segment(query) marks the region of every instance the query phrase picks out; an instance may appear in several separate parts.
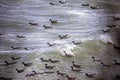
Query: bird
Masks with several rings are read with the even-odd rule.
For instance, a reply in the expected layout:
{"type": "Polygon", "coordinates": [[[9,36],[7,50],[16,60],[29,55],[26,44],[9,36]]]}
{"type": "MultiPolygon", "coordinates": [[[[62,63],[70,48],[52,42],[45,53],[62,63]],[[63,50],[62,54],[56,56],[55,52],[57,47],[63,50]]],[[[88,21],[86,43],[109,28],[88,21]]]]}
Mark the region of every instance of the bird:
{"type": "Polygon", "coordinates": [[[23,62],[21,63],[25,66],[32,66],[32,63],[27,63],[23,62]]]}
{"type": "Polygon", "coordinates": [[[55,43],[51,44],[52,43],[46,43],[50,46],[52,46],[57,45],[55,43]]]}
{"type": "Polygon", "coordinates": [[[50,19],[49,20],[51,23],[52,24],[58,23],[58,20],[54,20],[50,19]]]}
{"type": "Polygon", "coordinates": [[[106,27],[112,28],[117,26],[115,25],[108,25],[106,27]]]}
{"type": "Polygon", "coordinates": [[[52,28],[52,26],[43,25],[44,28],[47,29],[52,28]]]}
{"type": "Polygon", "coordinates": [[[48,64],[45,64],[45,68],[48,69],[52,69],[56,66],[48,66],[48,64]]]}
{"type": "Polygon", "coordinates": [[[15,37],[21,38],[25,38],[25,36],[18,35],[15,37]]]}
{"type": "Polygon", "coordinates": [[[120,64],[117,60],[113,60],[115,63],[115,65],[120,65],[120,64]]]}
{"type": "Polygon", "coordinates": [[[18,60],[22,57],[11,57],[12,60],[18,60]]]}
{"type": "Polygon", "coordinates": [[[106,29],[108,30],[102,30],[104,34],[105,33],[109,33],[111,29],[106,29]]]}
{"type": "Polygon", "coordinates": [[[40,58],[42,62],[49,62],[49,58],[48,60],[46,59],[40,58]]]}
{"type": "Polygon", "coordinates": [[[64,4],[68,2],[66,1],[62,2],[64,1],[59,1],[60,4],[64,4]]]}
{"type": "Polygon", "coordinates": [[[69,38],[68,34],[64,34],[66,35],[59,35],[57,36],[61,39],[64,39],[69,38]]]}
{"type": "Polygon", "coordinates": [[[21,47],[19,47],[11,46],[12,49],[21,49],[21,47]]]}
{"type": "Polygon", "coordinates": [[[72,67],[71,65],[71,70],[75,72],[80,72],[82,70],[78,69],[74,69],[73,65],[72,67]]]}
{"type": "Polygon", "coordinates": [[[59,71],[56,71],[58,75],[65,76],[68,74],[64,73],[63,73],[59,71]]]}
{"type": "Polygon", "coordinates": [[[100,63],[105,67],[109,68],[113,67],[113,65],[109,65],[105,64],[102,62],[100,63]]]}
{"type": "Polygon", "coordinates": [[[0,33],[0,36],[4,34],[0,33]]]}
{"type": "Polygon", "coordinates": [[[29,22],[30,26],[31,25],[37,26],[38,24],[39,23],[29,22]]]}
{"type": "Polygon", "coordinates": [[[44,71],[44,73],[48,74],[52,74],[56,72],[52,71],[44,71]]]}
{"type": "Polygon", "coordinates": [[[80,64],[76,64],[74,63],[76,62],[72,61],[73,66],[77,68],[81,68],[81,65],[80,64]]]}
{"type": "Polygon", "coordinates": [[[18,62],[12,62],[4,61],[7,66],[9,65],[13,65],[17,63],[18,62]]]}
{"type": "Polygon", "coordinates": [[[0,33],[0,37],[4,34],[0,33]]]}
{"type": "Polygon", "coordinates": [[[58,4],[50,3],[50,5],[56,5],[58,4]]]}
{"type": "Polygon", "coordinates": [[[34,76],[36,75],[33,73],[29,73],[31,74],[26,74],[25,77],[29,77],[34,76]]]}
{"type": "Polygon", "coordinates": [[[83,42],[78,42],[72,41],[73,44],[78,45],[82,43],[83,42]]]}
{"type": "Polygon", "coordinates": [[[24,50],[30,50],[28,48],[24,48],[24,50]]]}
{"type": "Polygon", "coordinates": [[[97,74],[91,74],[85,73],[86,76],[91,78],[95,78],[93,77],[97,74]]]}
{"type": "Polygon", "coordinates": [[[114,46],[114,47],[116,50],[120,50],[120,47],[118,45],[117,47],[115,43],[114,46]]]}
{"type": "Polygon", "coordinates": [[[61,61],[57,60],[54,60],[50,59],[48,60],[52,63],[57,63],[61,61]]]}
{"type": "Polygon", "coordinates": [[[80,4],[83,6],[89,6],[89,4],[80,4]]]}
{"type": "Polygon", "coordinates": [[[26,68],[22,68],[24,69],[16,69],[17,73],[21,73],[25,71],[26,68]]]}
{"type": "Polygon", "coordinates": [[[62,51],[64,52],[66,57],[71,58],[75,56],[70,54],[69,53],[68,55],[66,51],[62,51]]]}
{"type": "Polygon", "coordinates": [[[113,17],[114,21],[116,21],[120,20],[120,17],[113,17]]]}
{"type": "Polygon", "coordinates": [[[32,72],[36,75],[43,74],[45,73],[41,72],[37,72],[33,70],[32,72]]]}
{"type": "Polygon", "coordinates": [[[65,76],[69,79],[67,80],[76,80],[78,78],[73,77],[69,77],[68,75],[65,76]]]}
{"type": "Polygon", "coordinates": [[[94,56],[90,57],[93,59],[93,63],[94,61],[97,62],[103,62],[100,60],[96,60],[94,56]]]}
{"type": "Polygon", "coordinates": [[[92,6],[89,7],[92,9],[98,9],[98,7],[92,6]]]}

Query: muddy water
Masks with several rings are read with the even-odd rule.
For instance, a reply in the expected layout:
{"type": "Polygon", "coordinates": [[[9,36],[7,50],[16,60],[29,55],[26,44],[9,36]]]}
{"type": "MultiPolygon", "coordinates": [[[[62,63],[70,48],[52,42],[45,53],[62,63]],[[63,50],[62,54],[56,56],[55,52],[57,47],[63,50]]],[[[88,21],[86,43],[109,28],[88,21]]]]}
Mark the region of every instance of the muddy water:
{"type": "Polygon", "coordinates": [[[48,63],[51,65],[56,65],[55,69],[51,70],[56,72],[58,70],[62,71],[68,74],[68,75],[76,77],[79,80],[114,80],[114,78],[116,74],[120,74],[119,72],[120,68],[119,66],[115,66],[112,68],[106,68],[104,67],[99,63],[92,62],[91,56],[94,56],[99,59],[104,61],[107,64],[114,64],[112,60],[116,58],[119,62],[120,61],[118,51],[114,49],[112,44],[106,44],[107,42],[116,43],[116,42],[109,33],[105,34],[100,30],[105,29],[107,29],[106,25],[109,24],[118,24],[119,26],[119,22],[113,22],[112,16],[120,16],[119,4],[120,2],[119,0],[114,1],[110,0],[109,1],[103,0],[100,1],[96,0],[88,0],[90,1],[84,0],[85,1],[79,0],[70,0],[65,4],[61,4],[56,0],[39,0],[41,1],[33,0],[10,0],[12,1],[6,0],[1,0],[0,3],[0,31],[3,35],[0,36],[0,59],[1,65],[4,64],[4,60],[7,60],[12,61],[10,56],[21,56],[21,60],[17,60],[17,64],[10,66],[1,66],[0,71],[0,76],[4,76],[9,75],[6,77],[13,77],[14,80],[49,80],[56,80],[58,79],[63,80],[67,80],[67,78],[65,77],[58,76],[56,73],[52,74],[47,74],[39,75],[32,77],[28,78],[24,78],[27,73],[31,73],[32,70],[35,70],[39,72],[46,70],[44,66],[45,63],[41,62],[40,58],[43,57],[47,59],[51,58],[54,59],[59,59],[61,63],[54,64],[48,63]],[[33,62],[33,66],[29,67],[22,73],[18,73],[14,70],[17,68],[20,69],[25,67],[21,64],[23,61],[28,62],[33,62]],[[70,66],[72,65],[72,61],[74,61],[82,65],[81,72],[72,72],[70,66]],[[100,9],[93,10],[88,7],[84,7],[80,5],[83,3],[88,3],[93,6],[98,6],[99,8],[100,9]],[[65,57],[63,51],[67,51],[66,52],[74,55],[75,57],[70,59],[65,57]],[[95,78],[89,78],[84,75],[86,72],[90,73],[94,73],[96,74],[95,78]],[[58,36],[59,35],[63,35],[67,33],[70,37],[67,39],[60,40],[58,36]],[[58,23],[52,25],[49,20],[50,19],[57,19],[58,23]],[[82,41],[82,44],[78,45],[77,46],[72,43],[73,40],[78,41],[82,41]],[[13,50],[10,46],[19,46],[23,48],[18,50],[13,50]],[[49,29],[45,29],[42,25],[49,25],[53,27],[54,28],[49,29]],[[48,42],[57,44],[55,46],[51,46],[51,47],[46,44],[48,42]],[[36,26],[30,25],[29,22],[34,22],[39,24],[36,26]],[[16,35],[22,35],[27,37],[25,38],[17,38],[16,35]],[[52,5],[48,4],[52,2],[58,5],[52,5]],[[28,47],[28,50],[23,49],[28,47]]]}

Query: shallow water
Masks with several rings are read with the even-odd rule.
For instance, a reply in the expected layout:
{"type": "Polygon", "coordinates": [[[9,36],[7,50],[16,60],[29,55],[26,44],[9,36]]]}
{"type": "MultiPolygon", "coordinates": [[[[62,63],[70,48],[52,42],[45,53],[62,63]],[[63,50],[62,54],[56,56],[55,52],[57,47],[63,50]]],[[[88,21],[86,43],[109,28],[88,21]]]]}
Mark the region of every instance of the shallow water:
{"type": "MultiPolygon", "coordinates": [[[[18,60],[18,64],[13,66],[8,67],[2,66],[0,70],[0,74],[4,77],[7,73],[11,78],[11,76],[15,78],[15,80],[21,80],[22,75],[23,76],[27,73],[32,71],[30,70],[37,70],[41,69],[44,70],[44,63],[39,62],[39,57],[58,59],[62,61],[58,64],[54,64],[57,66],[54,71],[58,70],[62,70],[66,72],[66,73],[70,75],[75,76],[80,80],[113,80],[116,74],[120,74],[119,68],[118,66],[114,68],[110,69],[103,68],[100,64],[96,63],[98,64],[93,63],[90,57],[95,56],[99,59],[103,60],[107,63],[113,64],[112,60],[115,59],[119,60],[120,55],[117,53],[119,52],[114,49],[112,44],[106,44],[107,42],[116,43],[116,41],[109,35],[111,34],[105,34],[100,30],[104,29],[108,29],[106,27],[107,24],[117,24],[119,25],[120,23],[118,22],[113,23],[112,15],[113,16],[120,16],[120,8],[119,10],[120,5],[120,1],[118,0],[115,1],[111,0],[105,1],[107,0],[100,0],[102,1],[96,0],[83,0],[85,1],[79,0],[68,0],[67,4],[62,4],[58,3],[58,0],[39,0],[41,1],[33,0],[10,0],[12,1],[6,0],[1,0],[0,3],[0,33],[4,33],[0,37],[0,51],[1,55],[0,60],[1,64],[3,64],[3,60],[7,59],[8,60],[12,60],[9,58],[13,55],[14,56],[22,56],[22,59],[18,60]],[[14,68],[20,68],[22,60],[23,61],[29,61],[34,63],[34,66],[27,68],[27,69],[24,73],[16,74],[16,72],[14,68]],[[70,66],[72,61],[75,61],[83,65],[83,69],[82,67],[83,72],[81,74],[72,72],[71,73],[69,65],[70,66]],[[85,72],[97,73],[97,77],[94,79],[86,78],[84,75],[85,72]],[[90,5],[96,6],[96,5],[101,9],[93,10],[88,7],[84,7],[80,5],[83,3],[90,3],[90,5]],[[69,54],[73,54],[75,57],[72,59],[67,58],[62,55],[64,55],[63,51],[66,50],[69,54]],[[59,39],[58,35],[65,35],[63,34],[67,34],[71,37],[70,38],[61,40],[59,39]],[[58,23],[52,25],[49,21],[49,19],[54,19],[58,20],[58,23]],[[72,43],[73,40],[78,41],[82,41],[82,44],[81,44],[77,46],[72,43]],[[14,50],[10,47],[13,46],[19,46],[23,48],[19,50],[14,50]],[[45,29],[42,25],[50,25],[54,27],[50,29],[45,29]],[[56,43],[56,45],[51,47],[46,44],[47,42],[54,43],[56,43]],[[31,22],[35,22],[39,24],[37,26],[33,26],[28,23],[31,22]],[[27,37],[25,38],[17,38],[16,35],[23,35],[27,37]],[[49,5],[50,1],[58,5],[49,5]],[[24,48],[28,48],[28,50],[24,50],[24,48]],[[110,73],[114,71],[116,73],[110,73]]],[[[58,77],[62,80],[67,80],[66,78],[58,76],[55,74],[53,75],[47,75],[35,77],[32,77],[31,80],[45,80],[49,77],[49,80],[57,80],[58,77]]],[[[22,78],[24,80],[30,79],[28,78],[24,79],[26,78],[22,78]]]]}

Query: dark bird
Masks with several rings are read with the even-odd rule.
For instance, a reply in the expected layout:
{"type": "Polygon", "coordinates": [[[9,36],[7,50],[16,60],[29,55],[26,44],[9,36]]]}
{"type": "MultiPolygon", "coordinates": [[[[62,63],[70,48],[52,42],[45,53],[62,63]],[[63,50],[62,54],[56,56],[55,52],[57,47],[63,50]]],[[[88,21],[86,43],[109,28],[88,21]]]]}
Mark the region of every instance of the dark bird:
{"type": "Polygon", "coordinates": [[[9,65],[13,65],[17,63],[18,62],[12,62],[4,61],[7,66],[9,65]]]}
{"type": "Polygon", "coordinates": [[[116,50],[120,50],[120,47],[118,45],[117,47],[115,43],[114,46],[114,47],[116,50]]]}
{"type": "Polygon", "coordinates": [[[29,77],[34,76],[36,75],[33,73],[29,73],[31,74],[26,74],[25,77],[29,77]]]}
{"type": "Polygon", "coordinates": [[[113,60],[115,63],[115,65],[120,65],[120,64],[117,60],[113,60]]]}
{"type": "Polygon", "coordinates": [[[70,58],[75,57],[73,55],[69,54],[68,55],[66,51],[62,51],[64,52],[66,57],[70,58]]]}
{"type": "Polygon", "coordinates": [[[0,80],[13,80],[13,78],[10,78],[0,77],[0,80]]]}
{"type": "Polygon", "coordinates": [[[56,5],[58,4],[50,3],[50,5],[56,5]]]}
{"type": "Polygon", "coordinates": [[[74,60],[72,63],[74,67],[79,68],[81,68],[81,65],[79,64],[75,64],[74,60]]]}
{"type": "Polygon", "coordinates": [[[102,30],[104,34],[105,33],[109,33],[111,29],[106,29],[108,30],[102,30]]]}
{"type": "Polygon", "coordinates": [[[69,38],[68,34],[64,34],[66,35],[59,35],[57,36],[61,39],[64,39],[69,38]]]}
{"type": "Polygon", "coordinates": [[[89,6],[89,4],[80,4],[83,6],[89,6]]]}
{"type": "Polygon", "coordinates": [[[24,69],[16,69],[17,73],[21,73],[25,71],[26,68],[22,68],[24,69]]]}
{"type": "Polygon", "coordinates": [[[63,73],[59,71],[56,71],[58,75],[65,76],[68,74],[64,73],[63,73]]]}
{"type": "Polygon", "coordinates": [[[51,44],[52,43],[46,43],[50,46],[52,46],[57,45],[55,43],[51,44]]]}
{"type": "Polygon", "coordinates": [[[75,72],[80,72],[82,70],[78,69],[74,69],[73,65],[72,67],[71,65],[71,70],[75,72]]]}
{"type": "Polygon", "coordinates": [[[61,61],[57,60],[54,60],[50,59],[48,60],[52,63],[57,63],[61,61]]]}
{"type": "Polygon", "coordinates": [[[69,77],[68,75],[65,76],[69,79],[67,80],[76,80],[78,78],[73,77],[69,77]]]}
{"type": "Polygon", "coordinates": [[[24,50],[30,50],[28,48],[24,48],[24,50]]]}
{"type": "Polygon", "coordinates": [[[21,47],[19,47],[11,46],[12,49],[21,49],[21,47]]]}
{"type": "Polygon", "coordinates": [[[44,72],[40,72],[32,71],[35,75],[44,74],[44,72]]]}
{"type": "Polygon", "coordinates": [[[48,69],[52,69],[56,66],[48,66],[48,64],[45,64],[45,68],[48,69]]]}
{"type": "Polygon", "coordinates": [[[47,29],[52,28],[52,26],[43,25],[44,28],[47,29]]]}
{"type": "Polygon", "coordinates": [[[72,41],[73,44],[78,45],[82,43],[83,42],[78,42],[72,41]]]}
{"type": "Polygon", "coordinates": [[[106,27],[112,28],[117,26],[115,25],[108,25],[106,27]]]}
{"type": "Polygon", "coordinates": [[[98,7],[92,6],[89,7],[92,9],[98,9],[98,7]]]}
{"type": "Polygon", "coordinates": [[[64,1],[59,1],[60,4],[64,4],[68,2],[66,1],[62,2],[64,1]]]}
{"type": "Polygon", "coordinates": [[[40,58],[42,62],[49,62],[49,60],[41,58],[40,58]]]}
{"type": "Polygon", "coordinates": [[[94,60],[92,61],[99,62],[103,62],[100,60],[96,60],[94,56],[90,57],[94,60]]]}
{"type": "Polygon", "coordinates": [[[112,18],[116,21],[120,20],[120,17],[114,17],[112,18]]]}
{"type": "Polygon", "coordinates": [[[4,34],[0,33],[0,37],[1,36],[4,34]]]}
{"type": "Polygon", "coordinates": [[[58,20],[54,20],[50,19],[49,20],[51,23],[52,24],[58,23],[58,20]]]}
{"type": "Polygon", "coordinates": [[[22,57],[11,57],[12,60],[18,60],[22,57]]]}
{"type": "Polygon", "coordinates": [[[109,68],[113,67],[113,65],[109,65],[105,64],[102,62],[100,63],[105,67],[109,68]]]}
{"type": "Polygon", "coordinates": [[[25,66],[32,66],[32,63],[27,63],[23,62],[21,63],[25,66]]]}
{"type": "Polygon", "coordinates": [[[97,74],[91,74],[85,73],[86,76],[91,78],[95,78],[93,77],[97,74]]]}
{"type": "Polygon", "coordinates": [[[30,26],[31,25],[37,26],[38,24],[39,23],[29,22],[30,26]]]}
{"type": "Polygon", "coordinates": [[[48,74],[52,74],[56,72],[52,71],[44,71],[44,73],[48,74]]]}
{"type": "Polygon", "coordinates": [[[21,38],[25,38],[25,36],[18,35],[15,37],[21,38]]]}

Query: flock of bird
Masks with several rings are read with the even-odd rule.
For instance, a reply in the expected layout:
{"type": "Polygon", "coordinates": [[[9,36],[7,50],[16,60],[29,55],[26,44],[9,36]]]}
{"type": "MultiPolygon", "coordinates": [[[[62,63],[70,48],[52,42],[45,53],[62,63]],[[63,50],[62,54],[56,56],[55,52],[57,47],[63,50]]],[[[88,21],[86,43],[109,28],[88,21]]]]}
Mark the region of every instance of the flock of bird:
{"type": "MultiPolygon", "coordinates": [[[[75,77],[73,77],[62,71],[54,69],[56,68],[54,67],[59,67],[54,65],[55,64],[62,62],[58,59],[46,59],[42,57],[40,59],[44,66],[44,70],[43,68],[44,71],[40,72],[36,70],[33,70],[25,75],[24,77],[34,77],[38,75],[40,75],[44,76],[44,74],[49,74],[49,75],[51,74],[58,75],[62,77],[64,77],[69,80],[77,80],[77,78],[75,77]],[[49,63],[53,63],[52,65],[49,63]]],[[[77,63],[73,61],[71,62],[71,66],[68,67],[70,67],[72,72],[80,73],[84,73],[85,76],[89,78],[95,78],[97,74],[95,73],[91,73],[83,72],[82,67],[83,65],[77,63]]],[[[113,68],[115,66],[120,66],[120,62],[116,61],[118,60],[113,60],[114,63],[112,64],[106,64],[101,60],[96,59],[93,55],[91,58],[92,63],[93,62],[97,62],[99,63],[104,67],[109,68],[113,68]]],[[[21,62],[21,66],[22,65],[25,67],[21,69],[17,69],[13,70],[17,72],[17,73],[21,73],[25,72],[25,70],[29,67],[33,66],[34,65],[33,62],[21,62]]],[[[17,64],[18,62],[22,57],[12,57],[10,58],[14,61],[10,62],[5,60],[4,63],[5,63],[4,66],[9,66],[17,64]]],[[[3,77],[0,76],[0,80],[13,80],[13,78],[9,78],[3,77]]],[[[120,75],[116,75],[116,78],[120,78],[120,75]]],[[[56,79],[59,80],[61,79],[56,79]]]]}
{"type": "MultiPolygon", "coordinates": [[[[30,77],[38,75],[48,74],[52,74],[56,73],[56,74],[61,76],[64,77],[65,77],[69,80],[74,80],[78,79],[76,77],[72,77],[67,74],[68,73],[62,73],[64,72],[57,70],[56,72],[54,69],[54,68],[58,66],[53,65],[50,65],[49,62],[52,63],[56,63],[54,64],[60,63],[60,60],[48,59],[40,58],[41,62],[45,63],[44,65],[45,69],[50,70],[54,70],[54,71],[49,71],[39,72],[32,70],[34,71],[30,71],[33,73],[27,74],[26,73],[25,77],[30,77]]],[[[115,65],[119,65],[120,67],[120,63],[116,60],[112,60],[115,62],[114,65],[110,65],[106,64],[101,60],[94,59],[96,58],[94,56],[90,57],[93,59],[93,62],[98,62],[103,66],[109,68],[113,67],[115,65]]],[[[73,61],[71,66],[70,65],[71,71],[76,72],[81,72],[82,70],[82,65],[78,64],[73,61]]],[[[33,63],[31,62],[23,62],[20,64],[24,65],[25,68],[21,69],[16,69],[14,70],[18,73],[23,73],[26,69],[28,67],[33,66],[33,63]]],[[[12,65],[17,64],[17,60],[21,59],[21,57],[12,57],[10,58],[14,61],[13,62],[5,61],[4,60],[5,66],[9,66],[12,65]]],[[[101,30],[105,33],[111,32],[109,31],[112,30],[113,27],[117,27],[117,25],[107,25],[106,27],[110,28],[106,30],[101,30]]],[[[65,35],[58,35],[59,39],[66,39],[70,37],[68,34],[63,34],[65,35]]],[[[97,74],[89,73],[85,73],[85,77],[86,76],[90,78],[95,78],[95,75],[97,74]]],[[[59,21],[57,20],[49,19],[50,23],[53,25],[59,23],[59,21]]],[[[91,8],[92,9],[99,9],[99,8],[94,6],[90,6],[90,4],[80,4],[83,6],[87,6],[91,8]]],[[[8,78],[0,76],[0,80],[11,80],[14,78],[8,78]]],[[[68,52],[65,51],[63,51],[68,58],[75,57],[66,53],[68,52]]],[[[35,26],[39,25],[38,23],[30,22],[29,23],[30,25],[35,26]]],[[[22,48],[23,47],[11,46],[12,49],[17,49],[17,50],[22,48]]],[[[113,17],[113,20],[116,21],[120,21],[120,17],[113,17]]],[[[46,29],[52,28],[52,26],[44,25],[42,26],[46,29]]],[[[78,45],[82,43],[83,42],[80,42],[72,41],[73,44],[78,45]]],[[[120,47],[115,44],[113,45],[115,49],[120,50],[120,47]]],[[[15,36],[18,38],[26,38],[26,36],[18,35],[15,36]]],[[[47,46],[53,46],[57,44],[53,43],[48,43],[50,42],[46,43],[49,45],[47,46]]],[[[59,1],[60,4],[66,4],[67,2],[68,1],[62,2],[64,1],[59,1]]],[[[59,5],[55,3],[54,3],[50,3],[50,5],[59,5]]],[[[120,78],[120,75],[116,75],[116,78],[120,78]]],[[[4,35],[5,34],[0,33],[0,37],[4,35]]],[[[28,48],[24,48],[22,49],[29,50],[28,48]]],[[[59,80],[61,79],[56,79],[59,80]]]]}

